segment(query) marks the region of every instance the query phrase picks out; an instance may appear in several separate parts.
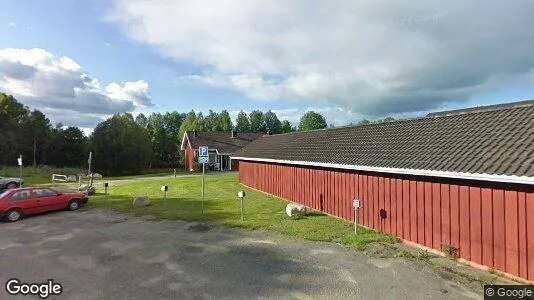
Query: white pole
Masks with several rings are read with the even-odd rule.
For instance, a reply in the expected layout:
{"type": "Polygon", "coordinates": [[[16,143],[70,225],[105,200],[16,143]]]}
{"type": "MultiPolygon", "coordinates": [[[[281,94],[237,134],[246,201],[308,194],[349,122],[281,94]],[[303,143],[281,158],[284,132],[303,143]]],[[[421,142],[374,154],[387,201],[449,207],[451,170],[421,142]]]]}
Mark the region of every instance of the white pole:
{"type": "Polygon", "coordinates": [[[240,197],[241,211],[241,221],[244,221],[244,216],[243,201],[243,197],[240,197]]]}
{"type": "Polygon", "coordinates": [[[92,186],[93,181],[93,177],[91,172],[92,158],[92,152],[89,153],[88,166],[88,176],[90,176],[89,181],[89,185],[92,186]]]}
{"type": "Polygon", "coordinates": [[[202,189],[201,193],[202,197],[201,206],[201,213],[203,216],[204,206],[204,183],[205,169],[205,165],[203,162],[202,167],[202,189]]]}
{"type": "Polygon", "coordinates": [[[355,207],[355,213],[354,230],[355,234],[357,234],[357,230],[359,214],[359,208],[357,207],[355,207]]]}
{"type": "Polygon", "coordinates": [[[22,154],[20,154],[19,159],[19,170],[20,176],[19,176],[22,180],[22,154]]]}

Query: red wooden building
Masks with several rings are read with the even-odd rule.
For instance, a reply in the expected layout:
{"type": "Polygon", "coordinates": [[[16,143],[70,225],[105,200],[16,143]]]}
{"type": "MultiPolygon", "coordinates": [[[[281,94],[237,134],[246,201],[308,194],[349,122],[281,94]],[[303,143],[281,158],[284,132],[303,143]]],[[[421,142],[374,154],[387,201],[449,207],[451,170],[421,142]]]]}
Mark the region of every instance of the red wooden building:
{"type": "Polygon", "coordinates": [[[186,131],[184,134],[181,145],[181,150],[184,150],[185,166],[186,170],[193,170],[193,162],[200,146],[207,146],[209,151],[210,163],[217,171],[225,171],[238,170],[238,161],[230,161],[230,155],[246,146],[254,140],[265,134],[261,133],[240,133],[233,131],[229,132],[219,131],[204,132],[190,131],[186,131]]]}
{"type": "Polygon", "coordinates": [[[406,241],[439,251],[446,247],[456,250],[458,257],[473,264],[494,268],[514,276],[534,281],[534,100],[515,103],[431,114],[423,118],[391,122],[268,136],[262,137],[236,153],[232,158],[240,161],[240,182],[245,185],[347,220],[354,220],[352,200],[358,198],[361,203],[359,224],[378,230],[387,232],[406,241]]]}

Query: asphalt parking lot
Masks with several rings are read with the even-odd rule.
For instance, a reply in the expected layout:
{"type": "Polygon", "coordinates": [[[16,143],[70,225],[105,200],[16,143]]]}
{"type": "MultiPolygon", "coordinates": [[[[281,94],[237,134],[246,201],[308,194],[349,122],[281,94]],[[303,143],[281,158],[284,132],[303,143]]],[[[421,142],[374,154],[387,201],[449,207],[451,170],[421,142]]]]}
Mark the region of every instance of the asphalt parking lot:
{"type": "Polygon", "coordinates": [[[64,286],[63,294],[48,299],[249,299],[253,298],[304,299],[482,299],[480,293],[443,278],[428,268],[421,267],[402,259],[371,258],[363,254],[347,250],[339,245],[294,240],[263,231],[247,231],[219,226],[179,221],[155,221],[127,216],[100,209],[86,209],[76,212],[57,212],[27,218],[15,223],[0,223],[0,299],[24,299],[24,296],[10,296],[5,289],[5,282],[10,278],[17,278],[24,282],[44,282],[50,278],[64,286]]]}

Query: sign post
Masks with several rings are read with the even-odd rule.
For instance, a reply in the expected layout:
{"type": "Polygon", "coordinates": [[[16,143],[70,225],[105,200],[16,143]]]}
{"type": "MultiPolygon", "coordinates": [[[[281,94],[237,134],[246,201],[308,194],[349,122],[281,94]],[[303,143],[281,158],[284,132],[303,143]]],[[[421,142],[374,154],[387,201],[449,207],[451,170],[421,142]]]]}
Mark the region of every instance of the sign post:
{"type": "Polygon", "coordinates": [[[105,189],[105,196],[107,200],[108,198],[108,186],[109,186],[108,182],[104,182],[106,183],[103,183],[103,185],[105,189]]]}
{"type": "Polygon", "coordinates": [[[22,167],[23,163],[22,158],[22,154],[20,154],[18,159],[17,160],[19,168],[19,177],[22,178],[22,167]]]}
{"type": "Polygon", "coordinates": [[[163,193],[163,199],[164,207],[166,207],[166,198],[168,197],[166,197],[168,189],[168,186],[164,185],[165,186],[161,186],[161,190],[163,193]]]}
{"type": "Polygon", "coordinates": [[[239,191],[237,195],[240,200],[240,209],[241,217],[241,221],[244,221],[244,213],[243,200],[245,196],[245,192],[243,191],[239,191]]]}
{"type": "Polygon", "coordinates": [[[209,156],[208,147],[206,146],[200,146],[198,150],[198,160],[202,165],[201,195],[201,215],[203,215],[204,207],[204,189],[205,169],[205,164],[210,162],[209,161],[209,156]]]}
{"type": "Polygon", "coordinates": [[[354,231],[356,235],[357,233],[357,229],[359,220],[359,213],[360,201],[359,199],[355,199],[353,200],[354,214],[354,231]]]}
{"type": "Polygon", "coordinates": [[[90,176],[89,181],[89,186],[92,186],[93,182],[93,176],[91,172],[92,160],[92,152],[89,153],[88,166],[88,176],[90,176]]]}

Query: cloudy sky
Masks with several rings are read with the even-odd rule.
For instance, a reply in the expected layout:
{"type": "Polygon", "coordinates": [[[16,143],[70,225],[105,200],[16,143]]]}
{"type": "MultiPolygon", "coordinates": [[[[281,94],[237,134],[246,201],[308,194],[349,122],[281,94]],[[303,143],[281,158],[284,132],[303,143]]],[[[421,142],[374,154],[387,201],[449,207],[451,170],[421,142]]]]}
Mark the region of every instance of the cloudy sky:
{"type": "Polygon", "coordinates": [[[534,98],[534,33],[531,29],[534,0],[499,1],[463,0],[440,1],[418,0],[397,1],[331,0],[179,0],[68,0],[54,1],[0,0],[0,91],[12,94],[29,106],[44,111],[53,122],[90,128],[109,115],[122,112],[202,111],[227,109],[231,112],[272,109],[282,118],[296,123],[304,111],[311,109],[321,112],[331,124],[340,125],[366,118],[418,116],[430,111],[521,100],[534,98]]]}

